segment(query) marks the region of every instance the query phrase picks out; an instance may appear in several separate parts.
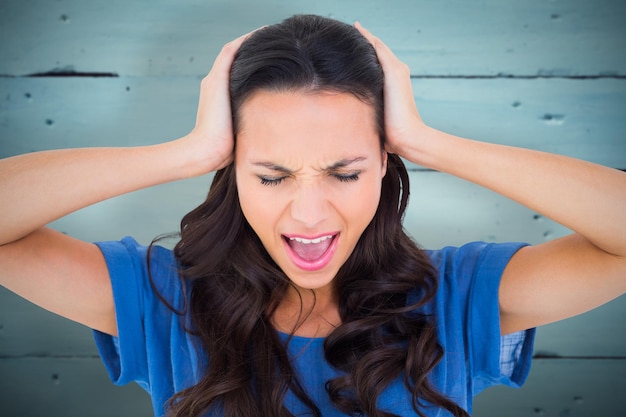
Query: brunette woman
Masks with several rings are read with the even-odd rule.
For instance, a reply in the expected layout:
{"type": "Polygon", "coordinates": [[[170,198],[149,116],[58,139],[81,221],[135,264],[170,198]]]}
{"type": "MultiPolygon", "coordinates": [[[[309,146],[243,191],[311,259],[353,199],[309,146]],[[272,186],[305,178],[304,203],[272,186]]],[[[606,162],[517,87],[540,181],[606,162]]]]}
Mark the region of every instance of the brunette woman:
{"type": "Polygon", "coordinates": [[[44,308],[93,328],[100,353],[115,384],[136,381],[152,395],[155,415],[188,416],[348,416],[469,415],[473,395],[494,384],[522,385],[529,369],[535,327],[584,312],[623,294],[626,287],[626,175],[622,172],[570,158],[464,139],[425,126],[414,104],[409,70],[381,41],[362,28],[315,16],[296,16],[279,24],[263,28],[226,45],[202,85],[196,126],[188,135],[166,144],[122,149],[69,149],[18,156],[1,161],[0,283],[44,308]],[[403,232],[402,221],[409,191],[408,175],[400,158],[477,183],[517,201],[575,231],[572,235],[539,245],[474,243],[435,251],[423,251],[403,232]],[[156,245],[145,248],[129,237],[119,242],[85,243],[45,227],[49,222],[86,206],[131,191],[217,170],[206,201],[182,219],[180,241],[172,252],[156,245]]]}

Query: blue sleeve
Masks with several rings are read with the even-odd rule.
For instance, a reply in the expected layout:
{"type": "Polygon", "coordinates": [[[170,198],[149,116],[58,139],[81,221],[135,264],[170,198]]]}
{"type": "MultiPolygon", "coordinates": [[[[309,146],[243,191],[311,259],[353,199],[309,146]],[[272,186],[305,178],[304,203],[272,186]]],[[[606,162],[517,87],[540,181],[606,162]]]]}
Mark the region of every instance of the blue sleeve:
{"type": "Polygon", "coordinates": [[[500,335],[499,298],[498,294],[501,276],[510,259],[523,245],[519,244],[489,244],[482,250],[476,268],[469,294],[468,323],[470,357],[472,366],[473,388],[473,394],[477,395],[482,390],[493,385],[502,384],[514,387],[520,387],[526,379],[530,370],[534,343],[535,329],[531,329],[503,336],[500,335]]]}
{"type": "Polygon", "coordinates": [[[500,336],[500,322],[498,292],[501,276],[509,260],[524,244],[518,243],[496,244],[474,242],[457,248],[449,247],[436,251],[429,252],[431,259],[439,274],[439,288],[433,310],[436,317],[439,337],[445,352],[444,359],[435,378],[438,384],[447,388],[460,403],[466,401],[471,405],[471,398],[487,387],[501,384],[518,387],[523,384],[530,370],[535,333],[533,329],[504,336],[500,336]],[[461,386],[460,381],[464,381],[467,385],[461,386]]]}
{"type": "Polygon", "coordinates": [[[153,347],[159,345],[167,351],[170,335],[167,322],[177,318],[157,296],[155,289],[171,303],[176,305],[179,283],[177,268],[170,251],[154,245],[151,256],[150,271],[155,281],[151,283],[147,265],[147,247],[141,246],[133,239],[128,237],[120,241],[97,243],[105,258],[109,272],[113,292],[118,333],[117,338],[94,330],[94,336],[98,350],[113,383],[120,385],[135,381],[148,392],[154,391],[149,375],[156,364],[169,359],[155,354],[153,347]]]}

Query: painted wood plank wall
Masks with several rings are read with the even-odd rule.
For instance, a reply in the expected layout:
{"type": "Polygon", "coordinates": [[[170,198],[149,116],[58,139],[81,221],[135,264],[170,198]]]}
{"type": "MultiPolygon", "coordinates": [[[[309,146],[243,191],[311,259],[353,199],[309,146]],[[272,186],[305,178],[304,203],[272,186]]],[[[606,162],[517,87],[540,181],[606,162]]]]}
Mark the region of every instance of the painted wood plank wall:
{"type": "MultiPolygon", "coordinates": [[[[185,134],[193,125],[199,81],[224,43],[256,27],[278,21],[294,13],[317,13],[350,22],[358,19],[388,43],[412,68],[415,97],[424,119],[437,128],[473,138],[560,153],[622,169],[626,169],[626,3],[619,0],[485,0],[307,1],[123,0],[89,1],[1,0],[0,9],[0,157],[59,147],[137,145],[164,141],[185,134]]],[[[151,416],[148,396],[136,386],[112,387],[97,354],[89,330],[50,314],[0,288],[0,416],[151,416]]],[[[477,397],[475,416],[626,416],[626,299],[622,297],[591,313],[538,329],[534,366],[526,386],[519,390],[494,388],[477,397]]],[[[423,246],[433,248],[475,240],[539,242],[568,233],[564,228],[490,192],[457,179],[411,166],[412,196],[406,228],[423,246]]],[[[131,234],[146,244],[157,234],[177,230],[179,218],[204,198],[211,175],[114,198],[55,222],[53,227],[88,241],[115,239],[131,234]]]]}

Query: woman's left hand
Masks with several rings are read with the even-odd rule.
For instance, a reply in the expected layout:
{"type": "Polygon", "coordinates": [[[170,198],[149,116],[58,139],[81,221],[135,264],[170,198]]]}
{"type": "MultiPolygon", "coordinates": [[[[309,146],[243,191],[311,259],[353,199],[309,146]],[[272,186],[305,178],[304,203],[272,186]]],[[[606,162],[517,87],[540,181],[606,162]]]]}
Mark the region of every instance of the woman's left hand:
{"type": "Polygon", "coordinates": [[[414,162],[420,164],[421,147],[418,139],[424,136],[418,133],[426,127],[422,120],[415,103],[410,76],[410,69],[408,65],[398,59],[388,46],[357,22],[355,26],[360,32],[374,47],[385,75],[384,91],[385,125],[386,141],[385,148],[388,152],[397,154],[414,162]]]}

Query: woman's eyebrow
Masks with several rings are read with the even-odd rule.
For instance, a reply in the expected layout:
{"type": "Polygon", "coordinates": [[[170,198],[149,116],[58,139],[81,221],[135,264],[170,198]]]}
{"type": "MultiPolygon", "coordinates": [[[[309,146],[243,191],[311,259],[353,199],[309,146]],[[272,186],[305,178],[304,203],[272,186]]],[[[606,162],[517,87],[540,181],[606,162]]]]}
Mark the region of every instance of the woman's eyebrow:
{"type": "Polygon", "coordinates": [[[335,170],[346,167],[354,163],[364,161],[368,158],[367,157],[361,156],[362,157],[358,157],[351,159],[343,159],[327,167],[326,170],[329,171],[335,170]]]}
{"type": "Polygon", "coordinates": [[[294,172],[284,167],[271,162],[268,162],[260,161],[258,162],[253,162],[252,165],[257,166],[263,167],[271,170],[281,172],[287,174],[291,174],[294,172]]]}

